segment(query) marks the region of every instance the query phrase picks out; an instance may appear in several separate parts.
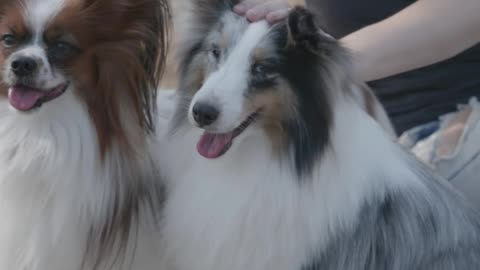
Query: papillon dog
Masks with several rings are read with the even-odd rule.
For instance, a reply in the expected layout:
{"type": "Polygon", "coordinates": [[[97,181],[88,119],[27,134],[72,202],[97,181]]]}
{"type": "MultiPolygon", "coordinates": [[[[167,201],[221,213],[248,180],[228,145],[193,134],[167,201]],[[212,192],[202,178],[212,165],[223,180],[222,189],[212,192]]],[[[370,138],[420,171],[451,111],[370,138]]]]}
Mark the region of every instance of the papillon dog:
{"type": "Polygon", "coordinates": [[[164,196],[163,189],[151,150],[155,119],[156,93],[165,58],[169,10],[166,0],[1,0],[0,5],[0,59],[1,71],[0,94],[0,225],[0,270],[78,270],[107,269],[158,270],[158,215],[164,196]]]}
{"type": "Polygon", "coordinates": [[[167,197],[162,228],[166,246],[165,257],[173,270],[183,270],[452,270],[480,269],[480,219],[478,213],[444,180],[435,175],[396,143],[358,100],[361,87],[355,80],[349,68],[349,54],[337,41],[316,27],[314,16],[303,8],[294,8],[285,20],[272,26],[263,21],[252,23],[230,11],[237,1],[215,0],[199,0],[191,3],[180,44],[180,85],[177,95],[177,108],[162,147],[169,155],[162,156],[161,162],[167,181],[167,197]]]}

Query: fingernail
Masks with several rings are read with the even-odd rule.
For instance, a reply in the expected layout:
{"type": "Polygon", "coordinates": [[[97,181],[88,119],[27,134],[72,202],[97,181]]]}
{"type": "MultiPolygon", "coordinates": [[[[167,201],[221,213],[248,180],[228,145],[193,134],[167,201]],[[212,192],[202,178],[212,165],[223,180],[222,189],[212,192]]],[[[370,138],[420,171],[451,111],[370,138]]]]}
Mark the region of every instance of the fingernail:
{"type": "Polygon", "coordinates": [[[266,17],[267,22],[270,22],[268,23],[273,24],[277,22],[278,21],[278,17],[274,15],[270,14],[269,13],[266,17]]]}
{"type": "Polygon", "coordinates": [[[246,10],[246,6],[243,4],[236,4],[238,5],[234,6],[234,11],[237,13],[244,13],[246,10]]]}
{"type": "Polygon", "coordinates": [[[258,16],[257,12],[253,11],[254,10],[249,10],[246,14],[247,18],[252,21],[258,20],[257,19],[258,16]]]}

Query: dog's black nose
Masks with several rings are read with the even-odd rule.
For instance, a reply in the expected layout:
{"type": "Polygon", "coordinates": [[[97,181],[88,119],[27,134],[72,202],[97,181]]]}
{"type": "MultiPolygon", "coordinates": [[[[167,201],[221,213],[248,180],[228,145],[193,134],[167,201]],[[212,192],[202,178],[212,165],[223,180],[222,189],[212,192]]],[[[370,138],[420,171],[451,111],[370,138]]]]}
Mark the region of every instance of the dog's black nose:
{"type": "Polygon", "coordinates": [[[198,123],[200,127],[202,127],[210,125],[216,121],[219,115],[219,111],[213,106],[208,104],[198,103],[196,104],[195,104],[192,110],[194,120],[198,123]]]}
{"type": "Polygon", "coordinates": [[[22,57],[15,60],[11,63],[11,68],[15,75],[23,77],[23,76],[27,76],[31,75],[35,72],[37,68],[37,65],[36,60],[28,57],[22,57]]]}

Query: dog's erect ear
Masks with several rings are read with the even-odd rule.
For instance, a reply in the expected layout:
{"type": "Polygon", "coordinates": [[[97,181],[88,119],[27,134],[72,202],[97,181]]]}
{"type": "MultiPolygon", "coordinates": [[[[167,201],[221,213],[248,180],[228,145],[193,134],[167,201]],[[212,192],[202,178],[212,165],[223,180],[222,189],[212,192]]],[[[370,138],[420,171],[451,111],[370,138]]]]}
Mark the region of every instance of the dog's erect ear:
{"type": "Polygon", "coordinates": [[[322,41],[334,41],[334,38],[330,36],[321,30],[316,24],[314,15],[303,7],[295,7],[289,14],[287,19],[288,39],[288,46],[306,46],[312,49],[317,49],[319,45],[322,41]]]}
{"type": "Polygon", "coordinates": [[[302,7],[295,7],[289,14],[287,20],[287,26],[289,38],[289,44],[292,45],[310,43],[311,46],[317,43],[319,37],[318,28],[315,23],[313,14],[308,11],[302,7]]]}

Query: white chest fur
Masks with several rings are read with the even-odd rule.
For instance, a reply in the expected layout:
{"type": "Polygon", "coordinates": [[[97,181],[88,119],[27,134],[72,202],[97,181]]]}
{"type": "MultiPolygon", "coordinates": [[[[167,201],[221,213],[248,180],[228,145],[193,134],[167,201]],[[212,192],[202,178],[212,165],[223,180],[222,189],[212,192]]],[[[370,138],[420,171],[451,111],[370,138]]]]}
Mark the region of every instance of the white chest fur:
{"type": "MultiPolygon", "coordinates": [[[[52,101],[56,106],[47,106],[34,115],[11,112],[4,100],[0,106],[0,216],[0,269],[31,270],[79,270],[84,262],[87,241],[92,229],[99,228],[109,215],[109,200],[116,197],[112,185],[123,168],[119,167],[121,157],[112,156],[105,162],[100,162],[96,143],[96,134],[84,107],[74,100],[73,94],[67,92],[61,99],[52,101]]],[[[126,248],[125,258],[126,264],[116,266],[111,270],[158,270],[158,235],[154,228],[142,225],[136,233],[137,242],[130,242],[126,248]],[[132,263],[133,251],[136,255],[132,263]]]]}

